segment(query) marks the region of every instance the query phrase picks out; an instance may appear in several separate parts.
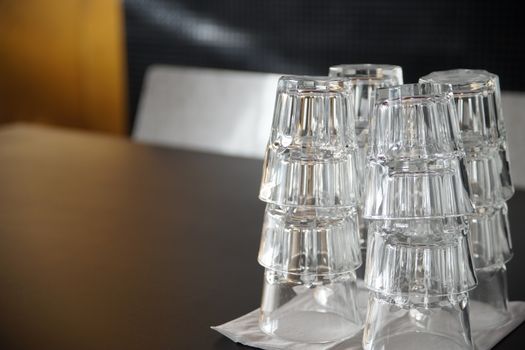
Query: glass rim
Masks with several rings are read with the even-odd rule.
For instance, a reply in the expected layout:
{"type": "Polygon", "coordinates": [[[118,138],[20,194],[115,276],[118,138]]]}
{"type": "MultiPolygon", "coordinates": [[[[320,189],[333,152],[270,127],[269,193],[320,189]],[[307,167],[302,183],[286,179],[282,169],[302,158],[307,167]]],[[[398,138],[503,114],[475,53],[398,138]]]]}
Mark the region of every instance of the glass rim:
{"type": "Polygon", "coordinates": [[[450,70],[436,71],[419,78],[419,82],[427,83],[429,82],[447,84],[451,85],[454,94],[477,94],[485,92],[491,92],[497,90],[499,85],[499,77],[495,74],[484,70],[459,68],[450,70]]]}
{"type": "Polygon", "coordinates": [[[263,202],[269,205],[272,205],[284,207],[285,206],[291,208],[321,209],[323,210],[336,209],[357,210],[363,204],[359,198],[353,199],[350,203],[340,204],[331,204],[327,205],[323,204],[315,204],[293,203],[286,203],[284,204],[276,200],[272,200],[260,194],[259,193],[258,199],[263,202]]]}
{"type": "Polygon", "coordinates": [[[444,214],[413,216],[396,216],[374,215],[363,215],[363,219],[374,220],[388,221],[411,220],[415,221],[418,220],[441,219],[451,218],[455,218],[460,217],[468,218],[473,214],[470,212],[466,213],[458,213],[450,214],[442,215],[444,214]]]}
{"type": "Polygon", "coordinates": [[[406,292],[391,292],[372,287],[368,285],[365,287],[371,292],[381,294],[392,298],[399,297],[419,296],[420,297],[442,297],[450,295],[454,295],[467,294],[478,286],[477,281],[476,284],[467,286],[465,290],[457,291],[455,290],[439,292],[433,292],[429,291],[425,292],[410,291],[406,292]]]}
{"type": "Polygon", "coordinates": [[[338,272],[323,272],[319,273],[313,272],[296,272],[283,269],[279,269],[272,267],[266,266],[258,260],[258,264],[266,270],[282,274],[289,275],[297,277],[316,277],[333,278],[337,278],[345,276],[351,277],[349,278],[353,279],[357,279],[357,275],[356,270],[362,266],[362,263],[353,270],[349,270],[338,272]]]}
{"type": "Polygon", "coordinates": [[[390,103],[413,104],[425,103],[425,101],[437,101],[441,100],[445,101],[453,98],[452,86],[449,84],[445,84],[430,82],[417,83],[398,85],[390,87],[383,87],[376,90],[376,104],[390,103]]]}
{"type": "Polygon", "coordinates": [[[291,217],[330,217],[335,218],[355,216],[357,215],[357,207],[337,206],[315,206],[301,205],[297,206],[289,205],[283,205],[267,202],[265,209],[265,213],[279,214],[279,215],[291,217]],[[304,211],[303,213],[296,211],[304,211]]]}

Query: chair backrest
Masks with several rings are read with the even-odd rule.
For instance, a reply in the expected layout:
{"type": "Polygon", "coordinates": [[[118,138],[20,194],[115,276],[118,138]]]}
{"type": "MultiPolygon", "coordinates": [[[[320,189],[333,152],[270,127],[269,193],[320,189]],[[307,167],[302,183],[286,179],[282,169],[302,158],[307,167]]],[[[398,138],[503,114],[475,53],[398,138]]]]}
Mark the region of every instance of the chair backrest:
{"type": "Polygon", "coordinates": [[[146,74],[138,108],[133,136],[137,141],[244,157],[262,158],[270,130],[279,75],[274,74],[156,65],[150,67],[146,74]]]}
{"type": "Polygon", "coordinates": [[[522,134],[525,129],[525,93],[504,91],[502,94],[502,105],[508,141],[508,150],[510,157],[510,164],[512,179],[515,186],[521,189],[525,189],[525,159],[521,154],[525,149],[525,139],[522,134]]]}

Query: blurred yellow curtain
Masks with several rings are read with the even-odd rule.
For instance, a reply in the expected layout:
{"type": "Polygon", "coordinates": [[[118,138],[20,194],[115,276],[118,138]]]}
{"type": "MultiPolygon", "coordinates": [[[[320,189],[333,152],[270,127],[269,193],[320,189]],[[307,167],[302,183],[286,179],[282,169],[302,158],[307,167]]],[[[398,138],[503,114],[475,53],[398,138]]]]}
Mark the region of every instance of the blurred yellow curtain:
{"type": "Polygon", "coordinates": [[[127,115],[123,10],[121,1],[115,0],[0,0],[0,123],[15,121],[28,121],[76,127],[113,133],[122,134],[127,131],[127,115]]]}

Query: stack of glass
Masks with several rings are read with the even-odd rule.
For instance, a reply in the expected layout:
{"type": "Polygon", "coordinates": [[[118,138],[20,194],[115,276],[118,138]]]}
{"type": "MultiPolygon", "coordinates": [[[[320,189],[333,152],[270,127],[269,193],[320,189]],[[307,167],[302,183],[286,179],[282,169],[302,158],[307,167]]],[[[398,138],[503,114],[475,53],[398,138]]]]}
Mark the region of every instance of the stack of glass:
{"type": "MultiPolygon", "coordinates": [[[[355,117],[355,127],[357,146],[357,173],[359,181],[359,188],[361,195],[364,191],[364,180],[366,165],[366,159],[368,139],[369,120],[374,107],[376,90],[379,88],[388,87],[403,84],[402,68],[394,65],[378,64],[345,64],[329,67],[329,76],[347,78],[352,87],[353,99],[353,113],[355,117]]],[[[366,238],[367,226],[362,217],[362,205],[358,209],[360,224],[360,236],[362,249],[366,251],[366,238]]]]}
{"type": "Polygon", "coordinates": [[[273,125],[265,157],[259,198],[267,203],[258,260],[265,269],[263,293],[259,323],[261,330],[268,334],[289,340],[307,343],[320,343],[348,338],[361,329],[362,321],[357,308],[356,270],[361,264],[359,241],[359,227],[356,208],[359,201],[359,195],[356,171],[356,154],[354,122],[349,84],[345,79],[322,77],[302,77],[286,76],[279,79],[273,125]]]}
{"type": "Polygon", "coordinates": [[[465,215],[473,212],[466,178],[465,153],[462,145],[458,119],[450,85],[433,84],[411,84],[377,90],[374,112],[370,125],[364,211],[364,217],[369,220],[367,262],[365,274],[365,283],[370,292],[362,346],[367,350],[392,349],[473,349],[469,320],[469,291],[477,285],[471,254],[469,228],[465,215]]]}
{"type": "Polygon", "coordinates": [[[497,75],[481,70],[456,69],[456,70],[434,72],[421,78],[421,82],[451,83],[458,112],[463,142],[465,146],[468,177],[468,183],[475,212],[470,218],[470,223],[474,262],[479,283],[477,288],[471,292],[472,312],[478,314],[475,319],[479,327],[493,327],[503,324],[509,319],[506,272],[505,264],[512,258],[512,252],[506,202],[513,195],[514,191],[510,176],[506,137],[502,115],[499,82],[497,75]]]}

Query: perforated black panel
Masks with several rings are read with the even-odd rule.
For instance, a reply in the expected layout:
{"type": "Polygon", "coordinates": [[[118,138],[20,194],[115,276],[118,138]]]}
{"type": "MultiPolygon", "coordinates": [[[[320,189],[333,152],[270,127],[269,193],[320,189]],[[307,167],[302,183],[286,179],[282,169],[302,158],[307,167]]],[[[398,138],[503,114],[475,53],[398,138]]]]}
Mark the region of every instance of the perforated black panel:
{"type": "Polygon", "coordinates": [[[299,74],[326,74],[328,66],[335,64],[367,62],[400,64],[404,69],[406,82],[410,82],[431,71],[452,68],[484,68],[500,75],[503,90],[523,90],[525,57],[523,16],[518,7],[519,2],[490,1],[396,1],[392,0],[370,1],[332,1],[270,0],[260,1],[238,0],[125,0],[130,96],[130,111],[134,116],[146,66],[159,63],[299,74]]]}

